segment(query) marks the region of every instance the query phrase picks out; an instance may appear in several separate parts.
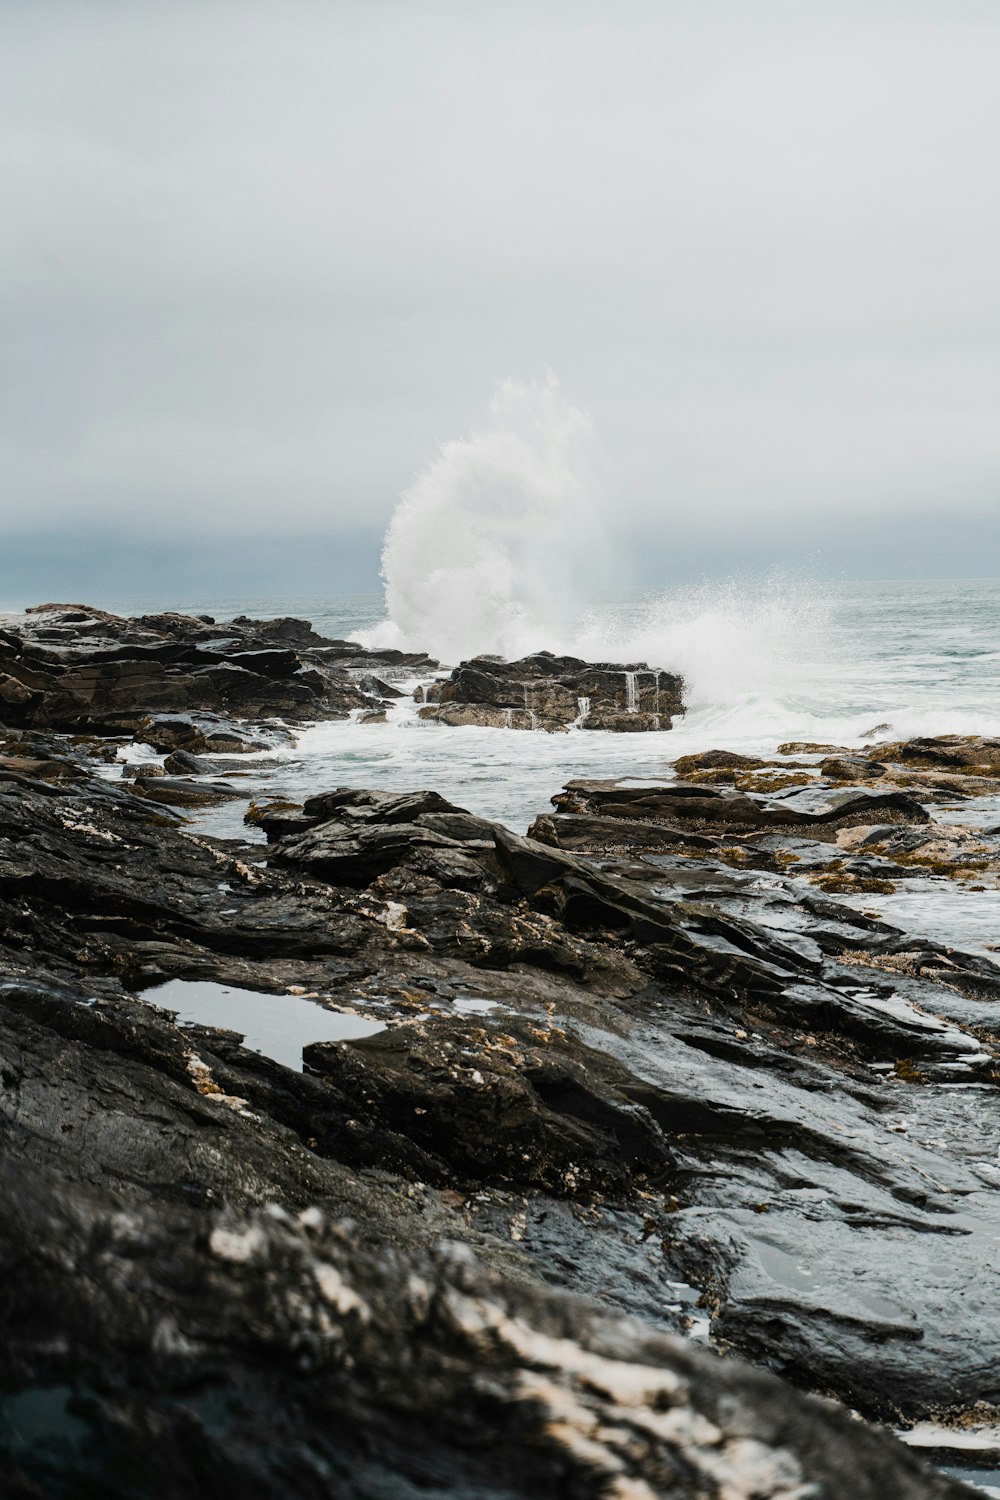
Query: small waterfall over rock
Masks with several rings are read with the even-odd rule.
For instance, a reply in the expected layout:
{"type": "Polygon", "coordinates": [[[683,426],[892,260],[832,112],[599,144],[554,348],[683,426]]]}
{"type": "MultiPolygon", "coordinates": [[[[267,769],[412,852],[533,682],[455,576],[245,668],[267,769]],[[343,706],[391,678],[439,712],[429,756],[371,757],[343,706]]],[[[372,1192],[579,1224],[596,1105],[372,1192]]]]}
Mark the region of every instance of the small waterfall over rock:
{"type": "Polygon", "coordinates": [[[572,727],[633,733],[671,728],[673,715],[684,712],[682,680],[674,674],[656,671],[640,661],[629,668],[608,662],[589,663],[574,657],[562,657],[543,651],[511,663],[493,655],[474,658],[453,669],[449,677],[432,683],[418,717],[449,724],[559,732],[572,727]],[[654,700],[653,685],[640,683],[642,676],[654,678],[658,713],[650,712],[654,700]]]}

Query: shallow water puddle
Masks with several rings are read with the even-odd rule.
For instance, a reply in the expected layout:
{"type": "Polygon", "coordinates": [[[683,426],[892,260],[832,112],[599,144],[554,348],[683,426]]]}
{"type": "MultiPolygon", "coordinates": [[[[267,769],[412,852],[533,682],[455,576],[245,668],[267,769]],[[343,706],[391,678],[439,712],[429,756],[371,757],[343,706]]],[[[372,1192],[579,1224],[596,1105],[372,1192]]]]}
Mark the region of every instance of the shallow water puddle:
{"type": "Polygon", "coordinates": [[[330,1009],[319,1001],[296,995],[258,992],[208,981],[175,979],[144,992],[143,998],[176,1012],[179,1024],[196,1024],[225,1028],[242,1033],[245,1046],[291,1068],[302,1070],[302,1048],[308,1043],[365,1038],[385,1029],[386,1023],[330,1009]]]}
{"type": "Polygon", "coordinates": [[[499,1007],[499,1002],[486,999],[459,997],[453,1001],[453,1009],[460,1014],[485,1014],[499,1007]]]}

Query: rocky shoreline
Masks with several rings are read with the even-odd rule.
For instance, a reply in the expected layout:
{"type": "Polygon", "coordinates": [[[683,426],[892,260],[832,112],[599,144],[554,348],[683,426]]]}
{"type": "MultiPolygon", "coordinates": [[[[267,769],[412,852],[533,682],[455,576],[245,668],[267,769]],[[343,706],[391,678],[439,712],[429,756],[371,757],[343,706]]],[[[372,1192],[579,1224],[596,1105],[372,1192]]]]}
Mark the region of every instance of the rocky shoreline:
{"type": "MultiPolygon", "coordinates": [[[[301,805],[260,802],[251,813],[257,839],[212,839],[184,821],[185,809],[233,789],[246,753],[279,743],[296,722],[384,712],[405,674],[434,665],[322,640],[300,622],[124,621],[62,606],[0,631],[0,1090],[6,1144],[0,1176],[4,1338],[0,1351],[0,1473],[11,1496],[181,1497],[236,1485],[249,1496],[705,1498],[967,1495],[878,1425],[933,1424],[941,1454],[961,1450],[961,1433],[999,1431],[1000,1181],[1000,969],[985,955],[908,933],[870,910],[909,881],[995,886],[1000,833],[947,819],[963,802],[1000,797],[1000,743],[962,739],[873,744],[868,751],[791,744],[769,762],[718,751],[685,759],[658,782],[572,781],[523,838],[424,789],[320,788],[301,805]],[[281,1027],[284,1007],[365,1026],[349,1040],[306,1038],[301,1068],[275,1059],[263,1038],[179,1016],[156,996],[163,985],[214,986],[255,996],[281,1027]]],[[[521,663],[459,667],[426,708],[513,708],[511,684],[536,683],[538,720],[563,728],[587,673],[605,672],[608,715],[679,713],[681,682],[623,680],[645,669],[538,656],[521,663]]]]}

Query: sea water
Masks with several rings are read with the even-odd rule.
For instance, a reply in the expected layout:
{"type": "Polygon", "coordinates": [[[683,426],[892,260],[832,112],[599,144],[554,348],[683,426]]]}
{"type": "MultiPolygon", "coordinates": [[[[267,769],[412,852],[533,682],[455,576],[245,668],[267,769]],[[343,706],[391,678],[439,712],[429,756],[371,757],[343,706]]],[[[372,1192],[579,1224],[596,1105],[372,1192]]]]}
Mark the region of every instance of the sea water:
{"type": "MultiPolygon", "coordinates": [[[[590,660],[637,662],[684,673],[687,710],[670,731],[626,734],[572,728],[563,734],[441,725],[419,719],[413,693],[422,679],[406,678],[385,723],[325,722],[299,730],[296,744],[254,772],[254,787],[296,799],[336,786],[361,786],[400,791],[431,787],[461,806],[522,832],[568,780],[581,777],[663,778],[676,757],[714,747],[768,756],[789,740],[859,747],[883,739],[947,733],[1000,735],[1000,580],[833,582],[772,576],[762,579],[578,597],[546,636],[540,629],[530,648],[573,650],[590,660]]],[[[309,619],[323,635],[373,642],[384,632],[384,597],[367,594],[340,598],[204,598],[172,602],[179,607],[225,619],[239,613],[261,618],[291,614],[309,619]]],[[[242,810],[236,805],[210,815],[216,831],[236,832],[242,810]]],[[[976,807],[969,821],[994,819],[995,809],[976,807]]],[[[961,807],[941,817],[963,819],[961,807]]]]}

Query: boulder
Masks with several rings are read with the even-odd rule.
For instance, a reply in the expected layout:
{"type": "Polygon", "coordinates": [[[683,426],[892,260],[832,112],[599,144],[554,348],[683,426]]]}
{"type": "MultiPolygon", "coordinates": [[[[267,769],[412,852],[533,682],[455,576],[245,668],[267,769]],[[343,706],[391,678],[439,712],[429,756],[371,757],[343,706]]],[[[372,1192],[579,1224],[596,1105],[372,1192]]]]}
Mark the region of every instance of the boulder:
{"type": "Polygon", "coordinates": [[[681,677],[643,664],[590,663],[578,658],[542,652],[511,662],[484,655],[462,663],[446,678],[421,691],[420,717],[451,725],[464,724],[521,729],[565,730],[572,726],[625,732],[666,730],[672,726],[672,716],[684,712],[681,677]]]}

